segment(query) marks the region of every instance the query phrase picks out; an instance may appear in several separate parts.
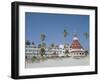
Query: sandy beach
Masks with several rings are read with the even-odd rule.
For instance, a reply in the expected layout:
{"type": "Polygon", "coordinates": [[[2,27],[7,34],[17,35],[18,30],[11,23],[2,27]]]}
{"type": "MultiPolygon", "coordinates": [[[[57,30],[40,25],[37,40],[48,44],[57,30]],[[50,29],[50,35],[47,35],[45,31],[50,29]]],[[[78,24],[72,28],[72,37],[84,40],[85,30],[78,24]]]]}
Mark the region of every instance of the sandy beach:
{"type": "Polygon", "coordinates": [[[54,67],[67,66],[84,66],[89,65],[89,56],[85,56],[87,57],[83,57],[77,58],[71,57],[57,58],[51,58],[44,60],[33,62],[26,62],[25,64],[25,68],[34,68],[47,67],[54,67]]]}

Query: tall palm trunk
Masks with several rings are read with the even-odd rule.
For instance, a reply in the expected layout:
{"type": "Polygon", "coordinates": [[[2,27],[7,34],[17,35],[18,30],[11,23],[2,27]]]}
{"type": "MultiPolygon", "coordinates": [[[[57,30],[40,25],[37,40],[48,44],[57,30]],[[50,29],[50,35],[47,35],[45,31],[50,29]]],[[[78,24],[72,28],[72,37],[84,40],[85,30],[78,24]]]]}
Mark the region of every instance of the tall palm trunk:
{"type": "Polygon", "coordinates": [[[40,52],[42,57],[45,53],[45,49],[43,45],[43,43],[45,39],[45,37],[46,37],[44,33],[41,33],[40,37],[41,41],[41,47],[40,52]]]}
{"type": "Polygon", "coordinates": [[[43,48],[43,45],[45,38],[46,37],[44,33],[41,33],[40,39],[41,37],[41,44],[43,48]]]}
{"type": "MultiPolygon", "coordinates": [[[[86,40],[90,37],[89,36],[88,32],[86,32],[85,31],[84,36],[86,40]]],[[[87,43],[86,44],[87,46],[87,43]]],[[[87,48],[86,47],[86,49],[87,49],[87,48]]],[[[89,48],[88,47],[88,49],[89,49],[89,48]]]]}
{"type": "Polygon", "coordinates": [[[66,38],[68,34],[67,30],[65,28],[63,33],[64,37],[64,48],[66,46],[67,42],[66,43],[66,38]]]}

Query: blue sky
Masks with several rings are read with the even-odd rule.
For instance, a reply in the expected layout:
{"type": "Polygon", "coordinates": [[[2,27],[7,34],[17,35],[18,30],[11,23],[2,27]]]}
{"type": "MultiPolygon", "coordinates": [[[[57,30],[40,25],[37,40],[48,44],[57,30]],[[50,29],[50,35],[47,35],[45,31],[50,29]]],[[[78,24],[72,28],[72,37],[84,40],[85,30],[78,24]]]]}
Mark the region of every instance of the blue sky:
{"type": "Polygon", "coordinates": [[[68,32],[68,36],[66,38],[66,43],[68,43],[70,45],[72,41],[73,35],[75,33],[76,33],[82,46],[85,48],[88,48],[89,46],[89,40],[86,40],[83,34],[85,32],[89,32],[89,16],[87,15],[78,15],[64,14],[60,14],[44,13],[40,13],[26,12],[25,15],[25,40],[29,40],[30,42],[35,41],[33,42],[37,45],[41,43],[40,36],[40,35],[42,32],[46,35],[45,42],[47,46],[51,45],[52,43],[55,44],[59,45],[60,44],[64,44],[64,41],[63,32],[65,28],[68,32]]]}

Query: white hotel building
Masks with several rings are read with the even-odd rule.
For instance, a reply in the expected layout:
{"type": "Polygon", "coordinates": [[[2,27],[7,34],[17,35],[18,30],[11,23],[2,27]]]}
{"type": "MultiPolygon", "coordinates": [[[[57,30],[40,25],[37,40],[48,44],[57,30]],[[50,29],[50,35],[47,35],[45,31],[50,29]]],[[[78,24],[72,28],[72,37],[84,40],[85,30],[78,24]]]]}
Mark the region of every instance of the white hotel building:
{"type": "MultiPolygon", "coordinates": [[[[72,57],[77,56],[86,56],[85,51],[85,50],[81,45],[79,42],[78,38],[75,34],[72,41],[72,44],[71,45],[66,47],[65,49],[64,46],[65,45],[59,45],[58,47],[52,48],[45,48],[45,55],[43,56],[50,57],[57,56],[55,57],[59,56],[57,57],[63,56],[67,56],[65,55],[72,56],[72,57]],[[65,53],[66,50],[69,52],[66,54],[65,53]]],[[[37,56],[41,56],[40,51],[41,48],[36,47],[33,45],[26,45],[25,48],[25,55],[28,57],[37,56]]]]}
{"type": "MultiPolygon", "coordinates": [[[[64,52],[65,53],[64,45],[63,47],[63,45],[59,45],[59,47],[57,48],[44,48],[45,50],[45,55],[43,55],[49,57],[56,56],[65,56],[64,52]]],[[[40,51],[41,48],[34,47],[34,45],[27,45],[26,44],[25,49],[26,56],[30,57],[35,56],[41,56],[40,51]]],[[[67,49],[68,49],[68,48],[67,47],[67,49]]]]}

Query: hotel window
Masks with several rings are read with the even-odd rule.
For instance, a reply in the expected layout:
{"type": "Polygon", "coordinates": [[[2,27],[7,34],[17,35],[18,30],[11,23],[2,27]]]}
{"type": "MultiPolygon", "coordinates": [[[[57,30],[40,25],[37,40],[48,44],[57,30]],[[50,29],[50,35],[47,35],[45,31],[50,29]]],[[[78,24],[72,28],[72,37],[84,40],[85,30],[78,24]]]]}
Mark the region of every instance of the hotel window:
{"type": "Polygon", "coordinates": [[[27,49],[24,51],[27,52],[27,49]]]}
{"type": "Polygon", "coordinates": [[[31,52],[31,50],[28,51],[31,52]]]}

